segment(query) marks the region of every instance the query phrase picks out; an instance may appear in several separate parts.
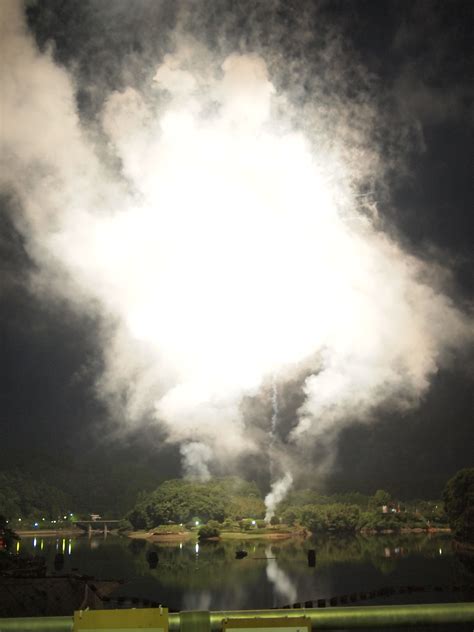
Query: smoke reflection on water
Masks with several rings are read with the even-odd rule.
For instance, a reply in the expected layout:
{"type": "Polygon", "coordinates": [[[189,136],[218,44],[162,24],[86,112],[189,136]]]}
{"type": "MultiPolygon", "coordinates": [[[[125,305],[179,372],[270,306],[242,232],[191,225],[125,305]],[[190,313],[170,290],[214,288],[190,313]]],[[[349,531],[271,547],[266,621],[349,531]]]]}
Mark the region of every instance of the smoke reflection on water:
{"type": "Polygon", "coordinates": [[[208,590],[204,590],[197,592],[198,591],[189,592],[185,593],[183,597],[183,602],[184,610],[195,610],[202,611],[211,610],[211,592],[208,590]]]}
{"type": "Polygon", "coordinates": [[[297,591],[295,585],[290,578],[278,565],[276,560],[273,556],[272,550],[269,545],[264,552],[267,559],[266,573],[268,580],[274,585],[274,591],[273,606],[278,605],[279,601],[276,597],[283,598],[288,603],[294,603],[297,599],[297,591]]]}

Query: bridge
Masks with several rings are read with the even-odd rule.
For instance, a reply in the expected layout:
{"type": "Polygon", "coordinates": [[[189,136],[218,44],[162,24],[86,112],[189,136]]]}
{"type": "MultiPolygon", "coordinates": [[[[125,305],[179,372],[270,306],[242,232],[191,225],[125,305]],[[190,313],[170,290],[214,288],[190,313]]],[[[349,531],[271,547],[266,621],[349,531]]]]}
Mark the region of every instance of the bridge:
{"type": "Polygon", "coordinates": [[[72,523],[90,535],[92,534],[92,531],[99,531],[107,534],[109,529],[113,529],[118,527],[120,520],[94,519],[96,520],[81,520],[75,521],[72,523]]]}

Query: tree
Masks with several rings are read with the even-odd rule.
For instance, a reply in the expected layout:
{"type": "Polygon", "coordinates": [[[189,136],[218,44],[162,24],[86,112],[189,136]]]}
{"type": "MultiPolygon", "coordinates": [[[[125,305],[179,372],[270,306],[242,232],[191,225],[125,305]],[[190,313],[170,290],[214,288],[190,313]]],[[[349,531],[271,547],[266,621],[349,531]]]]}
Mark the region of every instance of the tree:
{"type": "Polygon", "coordinates": [[[451,527],[456,538],[461,541],[474,543],[474,468],[466,468],[461,470],[447,482],[443,494],[445,509],[451,527]]]}
{"type": "Polygon", "coordinates": [[[369,509],[380,509],[381,507],[389,505],[391,499],[391,495],[387,491],[379,489],[375,493],[369,500],[369,509]]]}
{"type": "Polygon", "coordinates": [[[0,541],[2,541],[7,549],[10,547],[14,540],[19,540],[20,538],[17,533],[14,532],[8,525],[6,518],[2,515],[0,515],[0,541]]]}
{"type": "Polygon", "coordinates": [[[198,534],[198,538],[200,541],[205,540],[212,538],[218,538],[220,534],[220,530],[216,527],[205,525],[199,528],[198,534]]]}
{"type": "Polygon", "coordinates": [[[294,526],[297,520],[297,514],[295,510],[294,509],[290,507],[283,512],[281,517],[283,522],[284,523],[290,526],[294,526]]]}
{"type": "Polygon", "coordinates": [[[356,529],[359,522],[360,510],[356,505],[344,505],[340,503],[336,503],[329,505],[309,505],[304,507],[301,514],[301,523],[315,535],[319,533],[329,532],[348,533],[353,533],[356,529]]]}
{"type": "Polygon", "coordinates": [[[319,533],[325,531],[324,523],[324,519],[323,512],[321,506],[313,505],[304,505],[301,510],[301,524],[305,527],[309,529],[314,536],[319,533]]]}
{"type": "Polygon", "coordinates": [[[249,511],[250,516],[255,518],[264,511],[263,501],[258,496],[259,492],[254,483],[249,483],[233,477],[215,479],[205,482],[178,479],[165,481],[154,491],[149,494],[141,495],[136,505],[127,517],[135,528],[149,528],[172,522],[186,524],[192,522],[206,523],[210,520],[216,520],[221,524],[226,517],[233,517],[237,513],[249,511]]]}

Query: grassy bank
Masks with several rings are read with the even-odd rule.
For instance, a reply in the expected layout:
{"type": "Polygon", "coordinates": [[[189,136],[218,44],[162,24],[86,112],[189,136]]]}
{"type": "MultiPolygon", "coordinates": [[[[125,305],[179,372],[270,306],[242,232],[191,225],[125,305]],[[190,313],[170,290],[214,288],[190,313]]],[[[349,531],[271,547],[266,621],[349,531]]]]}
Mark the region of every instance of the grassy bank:
{"type": "MultiPolygon", "coordinates": [[[[286,539],[294,537],[305,537],[309,535],[307,531],[300,527],[290,527],[282,526],[280,527],[258,528],[250,530],[224,529],[219,530],[219,534],[209,539],[220,540],[277,540],[286,539]]],[[[153,541],[174,542],[190,539],[199,540],[199,528],[188,529],[172,525],[167,527],[163,525],[147,531],[141,530],[124,532],[124,534],[133,539],[145,539],[153,541]]]]}
{"type": "MultiPolygon", "coordinates": [[[[300,526],[282,526],[248,530],[220,530],[218,535],[206,539],[227,541],[232,540],[238,541],[247,540],[281,540],[293,538],[305,538],[317,535],[300,526]]],[[[175,529],[165,526],[161,526],[147,531],[142,530],[122,532],[128,537],[134,539],[144,539],[157,542],[179,542],[185,540],[199,540],[199,529],[187,529],[183,528],[175,529]]],[[[364,529],[358,530],[353,534],[372,535],[410,534],[433,533],[451,533],[450,528],[412,528],[406,527],[400,530],[388,529],[379,530],[373,529],[364,529]]],[[[348,534],[344,532],[331,531],[322,533],[321,535],[343,536],[348,534]]]]}

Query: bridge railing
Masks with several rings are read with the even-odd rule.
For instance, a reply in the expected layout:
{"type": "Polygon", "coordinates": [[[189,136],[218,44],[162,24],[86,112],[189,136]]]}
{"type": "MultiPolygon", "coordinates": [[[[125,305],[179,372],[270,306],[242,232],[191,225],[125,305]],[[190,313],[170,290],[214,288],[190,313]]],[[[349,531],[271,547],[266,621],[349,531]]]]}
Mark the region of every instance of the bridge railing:
{"type": "MultiPolygon", "coordinates": [[[[239,628],[244,632],[257,629],[255,619],[265,624],[265,628],[273,627],[277,630],[284,618],[288,623],[287,628],[292,628],[292,618],[301,621],[302,617],[308,619],[313,630],[358,629],[370,628],[387,629],[395,627],[470,623],[474,624],[474,602],[455,603],[349,607],[340,607],[329,609],[271,610],[236,611],[187,611],[167,614],[164,609],[145,609],[116,611],[88,611],[91,616],[95,613],[103,613],[102,619],[106,618],[106,613],[114,612],[120,618],[119,612],[130,621],[130,617],[147,610],[152,619],[154,611],[161,622],[165,611],[166,624],[152,624],[148,628],[165,632],[219,632],[225,628],[229,620],[240,621],[239,628]],[[248,619],[248,629],[244,624],[248,619]]],[[[76,617],[39,617],[0,619],[0,632],[20,631],[25,632],[68,632],[91,629],[78,624],[80,617],[76,612],[76,617]]],[[[118,627],[105,627],[100,624],[100,628],[111,632],[118,627]]],[[[140,625],[140,629],[146,630],[146,626],[140,625]]]]}

